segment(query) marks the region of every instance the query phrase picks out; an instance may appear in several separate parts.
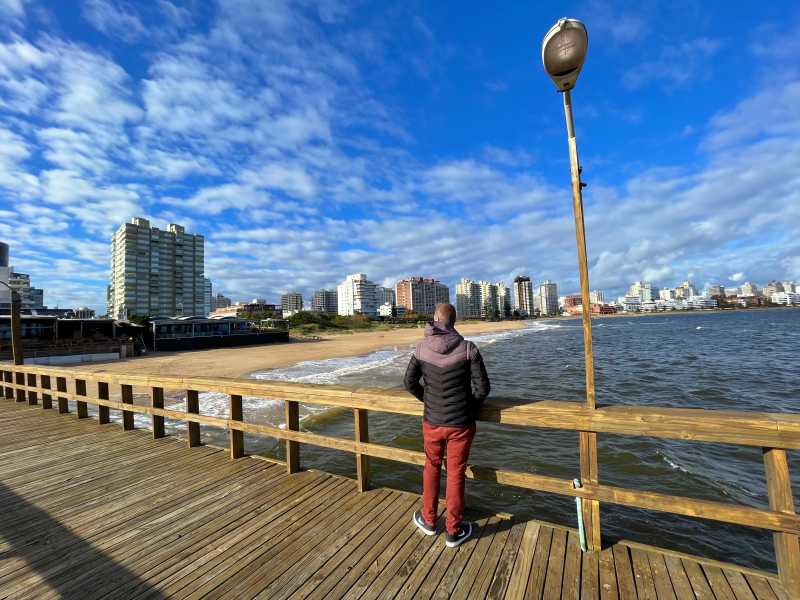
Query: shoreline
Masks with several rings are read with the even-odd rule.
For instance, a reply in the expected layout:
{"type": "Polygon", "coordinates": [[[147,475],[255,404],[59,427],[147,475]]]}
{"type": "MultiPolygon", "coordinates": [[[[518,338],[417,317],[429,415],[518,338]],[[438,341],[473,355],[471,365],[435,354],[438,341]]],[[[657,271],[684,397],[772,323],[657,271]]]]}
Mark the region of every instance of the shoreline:
{"type": "MultiPolygon", "coordinates": [[[[254,372],[294,366],[300,362],[365,355],[386,348],[407,348],[422,340],[424,327],[366,332],[326,334],[316,339],[293,338],[289,343],[176,352],[154,353],[139,357],[113,361],[67,365],[58,368],[73,368],[85,371],[191,377],[223,377],[249,379],[254,372]]],[[[532,321],[508,321],[468,323],[455,327],[462,335],[469,336],[517,330],[527,328],[532,321]]]]}

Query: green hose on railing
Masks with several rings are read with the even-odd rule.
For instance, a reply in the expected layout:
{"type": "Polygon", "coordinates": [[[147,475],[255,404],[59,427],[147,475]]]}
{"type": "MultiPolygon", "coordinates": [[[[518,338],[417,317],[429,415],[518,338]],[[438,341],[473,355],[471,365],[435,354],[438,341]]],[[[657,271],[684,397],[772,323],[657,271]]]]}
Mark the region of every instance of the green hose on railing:
{"type": "MultiPolygon", "coordinates": [[[[579,538],[581,550],[584,552],[588,551],[582,513],[582,502],[580,496],[575,498],[577,512],[578,528],[579,538]]],[[[579,479],[575,478],[573,481],[573,487],[576,489],[580,489],[582,485],[579,479]]]]}

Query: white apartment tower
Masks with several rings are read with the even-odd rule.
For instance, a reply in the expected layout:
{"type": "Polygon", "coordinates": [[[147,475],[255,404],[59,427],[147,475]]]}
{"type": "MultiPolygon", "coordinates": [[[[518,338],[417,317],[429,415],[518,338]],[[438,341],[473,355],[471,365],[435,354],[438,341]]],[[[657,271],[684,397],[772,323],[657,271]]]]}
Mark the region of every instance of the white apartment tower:
{"type": "Polygon", "coordinates": [[[649,302],[655,299],[654,291],[650,282],[642,281],[636,281],[630,286],[627,296],[638,296],[642,302],[649,302]]]}
{"type": "Polygon", "coordinates": [[[200,235],[187,234],[182,226],[171,223],[166,231],[151,226],[147,219],[133,218],[131,222],[121,225],[112,238],[111,278],[109,287],[108,314],[113,318],[126,318],[132,316],[177,316],[202,315],[205,308],[204,253],[204,238],[200,235]]]}
{"type": "Polygon", "coordinates": [[[557,288],[557,284],[548,280],[544,280],[539,287],[539,295],[540,311],[543,316],[553,316],[559,313],[558,297],[557,288]]]}
{"type": "Polygon", "coordinates": [[[529,276],[520,275],[515,277],[513,285],[514,295],[514,306],[522,316],[530,316],[534,314],[534,298],[532,282],[529,276]]]}
{"type": "Polygon", "coordinates": [[[360,273],[348,275],[343,282],[338,285],[337,290],[338,314],[342,316],[350,316],[356,314],[362,314],[371,317],[376,317],[378,307],[376,293],[376,285],[368,280],[366,274],[360,273]]]}
{"type": "Polygon", "coordinates": [[[506,318],[511,316],[512,307],[511,292],[509,288],[502,282],[497,282],[495,285],[496,289],[497,303],[497,313],[500,318],[506,318]]]}
{"type": "Polygon", "coordinates": [[[457,313],[460,319],[476,319],[481,318],[482,314],[481,295],[481,286],[473,280],[464,278],[456,286],[456,307],[457,313]]]}

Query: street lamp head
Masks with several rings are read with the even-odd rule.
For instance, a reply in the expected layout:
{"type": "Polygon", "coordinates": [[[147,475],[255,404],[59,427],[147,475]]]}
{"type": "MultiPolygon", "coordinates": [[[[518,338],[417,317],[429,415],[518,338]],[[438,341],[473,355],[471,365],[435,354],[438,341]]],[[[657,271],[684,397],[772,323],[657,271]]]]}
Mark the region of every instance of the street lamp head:
{"type": "Polygon", "coordinates": [[[542,60],[545,70],[560,91],[568,91],[574,87],[584,62],[588,47],[588,34],[586,28],[582,22],[575,19],[561,18],[546,34],[542,43],[542,60]]]}

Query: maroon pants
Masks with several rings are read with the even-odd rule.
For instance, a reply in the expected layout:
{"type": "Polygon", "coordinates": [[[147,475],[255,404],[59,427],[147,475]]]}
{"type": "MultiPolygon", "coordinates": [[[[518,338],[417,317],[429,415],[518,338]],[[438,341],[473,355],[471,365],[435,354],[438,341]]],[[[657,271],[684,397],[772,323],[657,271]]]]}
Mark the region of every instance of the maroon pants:
{"type": "Polygon", "coordinates": [[[423,472],[423,502],[422,517],[428,524],[434,524],[437,516],[442,461],[447,451],[447,479],[446,492],[447,508],[446,529],[448,533],[455,534],[460,527],[463,519],[465,471],[471,445],[476,429],[475,425],[463,427],[448,427],[431,425],[423,420],[423,440],[426,459],[423,472]]]}

